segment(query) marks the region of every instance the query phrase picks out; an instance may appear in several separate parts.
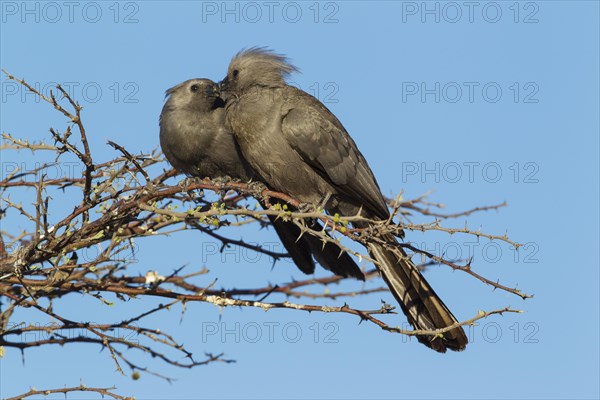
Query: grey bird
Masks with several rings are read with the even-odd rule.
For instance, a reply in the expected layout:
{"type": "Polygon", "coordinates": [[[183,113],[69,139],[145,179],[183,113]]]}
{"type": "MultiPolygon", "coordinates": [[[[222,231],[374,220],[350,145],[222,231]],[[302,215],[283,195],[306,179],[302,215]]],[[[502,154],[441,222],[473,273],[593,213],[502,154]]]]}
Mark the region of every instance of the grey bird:
{"type": "MultiPolygon", "coordinates": [[[[244,159],[232,133],[225,123],[224,101],[219,96],[218,84],[208,79],[190,79],[166,91],[167,100],[160,115],[160,142],[163,152],[173,167],[185,174],[202,178],[207,177],[212,179],[228,177],[244,181],[257,180],[258,176],[244,159]]],[[[302,235],[299,227],[274,216],[269,216],[270,221],[288,253],[300,270],[307,274],[313,273],[315,269],[313,257],[325,268],[340,276],[349,276],[364,280],[364,274],[350,256],[331,243],[324,245],[321,240],[309,234],[302,235]]],[[[311,228],[317,230],[324,229],[317,221],[313,221],[311,228]]]]}
{"type": "MultiPolygon", "coordinates": [[[[284,192],[302,202],[324,206],[327,212],[350,216],[359,214],[370,219],[388,220],[390,213],[375,177],[365,159],[339,120],[318,99],[286,83],[286,78],[293,72],[299,71],[285,57],[264,48],[252,48],[239,52],[230,62],[227,75],[220,83],[223,96],[226,100],[226,117],[245,159],[273,190],[284,192]]],[[[416,330],[435,330],[455,325],[457,321],[392,235],[385,235],[386,244],[370,242],[367,246],[383,278],[412,325],[416,330]],[[398,258],[389,247],[397,248],[402,255],[398,258]]],[[[459,351],[464,349],[468,341],[463,329],[459,326],[439,335],[417,335],[420,342],[440,353],[448,349],[459,351]]],[[[355,223],[358,228],[369,227],[364,223],[355,223]]]]}

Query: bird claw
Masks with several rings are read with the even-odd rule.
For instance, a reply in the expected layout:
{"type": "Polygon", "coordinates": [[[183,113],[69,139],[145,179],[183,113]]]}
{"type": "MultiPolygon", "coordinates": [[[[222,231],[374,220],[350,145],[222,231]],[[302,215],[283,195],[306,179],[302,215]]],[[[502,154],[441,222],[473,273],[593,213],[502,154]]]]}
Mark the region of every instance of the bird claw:
{"type": "Polygon", "coordinates": [[[306,203],[300,203],[299,207],[297,208],[302,212],[323,212],[323,210],[327,210],[328,209],[327,204],[328,204],[331,197],[330,193],[321,199],[321,200],[318,204],[306,203]]]}
{"type": "Polygon", "coordinates": [[[297,208],[299,212],[303,213],[307,213],[316,211],[316,207],[313,204],[309,203],[300,203],[297,208]]]}
{"type": "Polygon", "coordinates": [[[181,189],[185,189],[189,186],[194,184],[202,182],[202,179],[198,177],[186,177],[185,179],[181,180],[178,184],[178,185],[181,189]]]}
{"type": "Polygon", "coordinates": [[[265,190],[268,190],[267,186],[263,183],[259,181],[252,181],[254,182],[249,182],[248,185],[251,189],[257,192],[261,192],[265,190]]]}
{"type": "Polygon", "coordinates": [[[222,176],[212,179],[213,183],[220,185],[235,181],[230,177],[231,176],[225,175],[223,176],[222,176]]]}

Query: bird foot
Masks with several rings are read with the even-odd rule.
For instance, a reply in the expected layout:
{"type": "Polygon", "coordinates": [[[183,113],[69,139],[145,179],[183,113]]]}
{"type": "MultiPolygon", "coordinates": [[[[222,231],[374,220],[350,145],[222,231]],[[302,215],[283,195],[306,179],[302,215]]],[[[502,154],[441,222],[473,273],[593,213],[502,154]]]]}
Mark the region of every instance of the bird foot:
{"type": "Polygon", "coordinates": [[[221,185],[231,182],[235,182],[235,180],[229,176],[227,175],[223,175],[225,176],[222,176],[212,179],[212,182],[216,184],[221,185]]]}
{"type": "Polygon", "coordinates": [[[316,204],[306,203],[300,203],[298,210],[302,212],[322,212],[323,210],[327,210],[328,208],[327,206],[331,197],[331,193],[329,193],[324,197],[323,197],[319,203],[315,205],[316,204]]]}
{"type": "Polygon", "coordinates": [[[265,190],[268,190],[267,186],[263,183],[259,181],[251,181],[253,182],[249,182],[248,185],[252,190],[259,193],[265,190]]]}
{"type": "Polygon", "coordinates": [[[298,211],[302,213],[308,213],[317,211],[317,207],[315,207],[315,205],[311,203],[300,203],[297,208],[298,208],[298,211]]]}
{"type": "Polygon", "coordinates": [[[178,185],[181,189],[185,189],[189,186],[198,183],[200,183],[204,180],[198,177],[187,177],[179,182],[178,185]]]}

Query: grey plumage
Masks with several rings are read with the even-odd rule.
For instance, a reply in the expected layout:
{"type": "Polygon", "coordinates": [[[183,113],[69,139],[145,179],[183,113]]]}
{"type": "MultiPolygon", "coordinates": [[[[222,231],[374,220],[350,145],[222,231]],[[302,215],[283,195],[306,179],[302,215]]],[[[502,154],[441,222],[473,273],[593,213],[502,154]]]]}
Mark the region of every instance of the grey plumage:
{"type": "MultiPolygon", "coordinates": [[[[244,157],[265,182],[275,190],[282,191],[303,202],[315,204],[324,204],[328,212],[349,215],[360,213],[367,218],[384,220],[389,217],[389,211],[376,180],[365,159],[338,119],[317,98],[286,84],[287,75],[297,70],[282,56],[261,48],[252,48],[239,53],[231,60],[226,78],[221,82],[221,89],[227,95],[226,116],[244,157]]],[[[397,247],[403,256],[399,260],[392,251],[380,244],[370,243],[367,250],[378,262],[378,268],[411,324],[417,329],[432,330],[444,328],[457,323],[455,318],[399,246],[395,238],[390,235],[384,238],[389,245],[397,247]]],[[[463,350],[468,341],[462,328],[458,327],[438,336],[418,336],[419,341],[437,351],[444,352],[448,349],[463,350]]],[[[355,224],[362,228],[366,224],[355,224]]]]}
{"type": "Polygon", "coordinates": [[[167,100],[160,115],[160,142],[163,152],[174,168],[188,175],[215,178],[227,175],[247,181],[255,177],[251,168],[238,154],[235,142],[230,131],[224,126],[224,101],[219,97],[217,85],[209,79],[190,79],[166,91],[167,100]]]}
{"type": "MultiPolygon", "coordinates": [[[[160,142],[163,152],[171,164],[178,170],[192,176],[218,178],[226,176],[244,181],[259,180],[258,176],[243,158],[232,133],[225,122],[224,101],[219,97],[217,84],[207,79],[191,79],[168,90],[166,94],[167,99],[160,116],[160,142]]],[[[364,274],[348,254],[342,253],[338,247],[330,243],[324,246],[318,238],[307,234],[303,235],[296,225],[271,216],[270,221],[292,259],[301,270],[308,274],[313,273],[315,268],[313,257],[324,267],[341,276],[351,276],[364,280],[364,274]]],[[[311,227],[316,230],[323,230],[316,220],[311,227]]]]}

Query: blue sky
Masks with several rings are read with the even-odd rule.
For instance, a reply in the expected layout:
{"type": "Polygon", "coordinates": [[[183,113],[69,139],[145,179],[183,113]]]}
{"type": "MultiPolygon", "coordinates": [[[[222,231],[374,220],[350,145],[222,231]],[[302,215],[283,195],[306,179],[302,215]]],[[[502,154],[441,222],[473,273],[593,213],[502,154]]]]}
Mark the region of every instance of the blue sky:
{"type": "MultiPolygon", "coordinates": [[[[371,165],[386,196],[404,190],[409,199],[433,189],[431,200],[446,203],[450,212],[507,201],[509,207],[467,218],[469,226],[493,233],[508,233],[514,240],[530,244],[516,255],[505,245],[465,238],[408,233],[409,240],[439,251],[473,252],[476,269],[487,276],[536,295],[528,301],[486,287],[461,273],[435,267],[426,276],[460,320],[507,304],[527,312],[482,320],[472,331],[472,342],[464,353],[440,355],[345,315],[302,315],[286,311],[222,310],[203,304],[190,304],[181,323],[179,308],[149,321],[168,330],[198,354],[223,352],[238,362],[184,370],[168,369],[148,358],[142,362],[178,378],[172,385],[148,375],[137,381],[117,374],[108,354],[88,345],[27,350],[24,364],[18,351],[10,350],[0,362],[1,396],[17,395],[31,386],[41,388],[79,385],[115,386],[139,399],[244,398],[599,398],[599,175],[599,7],[595,1],[479,2],[255,2],[163,1],[75,3],[2,1],[1,67],[43,89],[58,81],[71,88],[82,104],[94,157],[105,160],[114,155],[105,140],[114,140],[133,153],[150,151],[158,146],[158,119],[166,88],[193,77],[223,78],[231,56],[242,48],[260,44],[288,55],[303,73],[292,77],[293,82],[321,99],[342,121],[371,165]],[[259,325],[263,335],[254,343],[243,334],[259,325]],[[291,323],[301,334],[292,341],[283,328],[291,323]],[[207,327],[235,333],[207,335],[207,327]],[[272,341],[267,336],[269,324],[277,324],[272,341]]],[[[134,272],[155,269],[166,273],[186,263],[192,271],[207,266],[224,287],[245,287],[303,277],[288,261],[272,266],[270,260],[239,251],[228,255],[211,254],[215,243],[193,232],[139,241],[134,272]]],[[[2,77],[1,131],[32,139],[47,139],[49,126],[63,127],[65,122],[56,112],[2,77]]],[[[99,309],[97,302],[73,297],[61,307],[71,316],[84,318],[99,309]]],[[[30,166],[37,162],[30,153],[8,154],[2,154],[3,177],[14,163],[30,166]]],[[[252,227],[241,232],[246,240],[277,244],[274,233],[252,227]]],[[[375,308],[391,295],[379,294],[347,301],[358,307],[375,308]]],[[[152,305],[137,303],[116,305],[109,317],[152,305]]],[[[47,323],[34,313],[19,316],[28,323],[47,323]]],[[[404,322],[401,314],[385,320],[395,325],[404,322]]],[[[16,229],[19,223],[6,220],[2,229],[16,229]]],[[[359,288],[361,284],[349,282],[341,288],[359,288]]],[[[450,223],[464,227],[465,218],[450,223]]]]}

